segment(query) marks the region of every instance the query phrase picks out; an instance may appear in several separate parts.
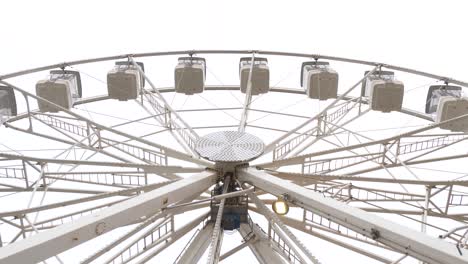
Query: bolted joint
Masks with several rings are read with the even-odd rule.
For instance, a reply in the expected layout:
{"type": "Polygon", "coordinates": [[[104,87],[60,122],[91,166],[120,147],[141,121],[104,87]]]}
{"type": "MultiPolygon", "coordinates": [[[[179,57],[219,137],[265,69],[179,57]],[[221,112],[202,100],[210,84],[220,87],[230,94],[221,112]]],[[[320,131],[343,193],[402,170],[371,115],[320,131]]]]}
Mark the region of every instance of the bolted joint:
{"type": "Polygon", "coordinates": [[[376,239],[380,238],[380,231],[379,231],[376,229],[372,228],[371,231],[370,236],[371,234],[371,238],[374,240],[378,240],[376,239]]]}

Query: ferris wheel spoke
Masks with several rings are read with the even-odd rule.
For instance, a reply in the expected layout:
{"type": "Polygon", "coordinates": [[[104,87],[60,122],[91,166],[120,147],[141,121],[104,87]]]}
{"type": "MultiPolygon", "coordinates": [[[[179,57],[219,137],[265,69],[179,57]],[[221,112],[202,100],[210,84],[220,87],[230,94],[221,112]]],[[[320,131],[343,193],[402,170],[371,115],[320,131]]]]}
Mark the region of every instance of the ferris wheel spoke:
{"type": "Polygon", "coordinates": [[[57,254],[92,239],[103,233],[110,231],[120,226],[126,225],[140,218],[167,206],[193,196],[204,191],[212,185],[216,178],[217,174],[212,172],[205,172],[167,185],[156,190],[150,191],[123,202],[102,210],[97,214],[93,214],[83,217],[76,221],[70,224],[57,227],[46,232],[40,233],[31,238],[17,242],[14,247],[6,247],[0,249],[0,258],[8,262],[20,263],[24,260],[36,262],[57,254]]]}
{"type": "Polygon", "coordinates": [[[428,186],[436,186],[440,185],[455,186],[468,186],[468,180],[444,180],[438,181],[430,180],[404,179],[395,179],[374,177],[370,177],[354,175],[349,175],[345,174],[341,175],[337,174],[314,174],[286,172],[280,171],[264,170],[268,173],[286,180],[290,180],[303,181],[309,184],[313,184],[317,182],[323,182],[339,180],[339,181],[354,182],[374,182],[378,183],[399,184],[411,185],[428,186]]]}
{"type": "MultiPolygon", "coordinates": [[[[458,155],[453,155],[443,156],[435,158],[425,159],[412,160],[407,162],[406,161],[400,162],[394,162],[390,164],[386,164],[385,167],[388,168],[394,168],[401,167],[406,165],[407,166],[423,164],[429,164],[444,161],[454,160],[459,159],[463,159],[467,157],[468,157],[468,154],[460,154],[458,155]]],[[[366,173],[382,169],[382,167],[380,166],[376,166],[371,168],[355,171],[348,173],[351,175],[363,174],[366,173]]]]}
{"type": "Polygon", "coordinates": [[[182,264],[198,263],[205,252],[208,248],[211,236],[213,231],[214,223],[209,221],[206,225],[197,231],[189,242],[189,243],[182,251],[173,263],[182,264]]]}
{"type": "MultiPolygon", "coordinates": [[[[32,173],[26,174],[24,168],[17,168],[16,166],[0,168],[0,171],[5,170],[5,177],[18,180],[23,180],[28,183],[26,188],[22,188],[12,185],[3,185],[9,188],[4,188],[0,189],[3,192],[29,191],[39,187],[39,191],[60,191],[60,188],[51,189],[51,185],[58,181],[64,181],[114,187],[119,188],[129,188],[133,186],[143,186],[147,184],[149,179],[155,179],[160,177],[171,180],[176,180],[181,178],[174,173],[194,173],[203,171],[203,168],[193,168],[174,166],[161,166],[140,164],[142,167],[137,164],[131,163],[103,163],[84,160],[69,160],[47,159],[25,156],[13,155],[15,156],[8,156],[9,160],[16,160],[12,157],[28,161],[39,162],[46,165],[58,165],[60,167],[66,165],[73,166],[67,171],[54,172],[49,170],[44,171],[36,181],[31,184],[27,182],[32,178],[32,173]],[[104,167],[127,168],[127,170],[95,170],[100,166],[104,167]],[[90,166],[94,171],[74,171],[78,166],[85,167],[90,166]],[[132,168],[137,170],[130,170],[132,168]]],[[[73,192],[73,189],[62,189],[66,192],[73,192]]],[[[82,189],[77,192],[87,193],[86,189],[82,189]]]]}
{"type": "MultiPolygon", "coordinates": [[[[120,244],[129,239],[133,236],[149,226],[154,224],[156,222],[163,224],[168,227],[167,223],[162,223],[171,218],[170,228],[174,229],[173,224],[173,217],[176,215],[185,213],[194,210],[205,208],[209,205],[200,203],[194,204],[190,204],[184,205],[183,203],[186,201],[190,201],[194,197],[190,197],[176,204],[179,206],[174,206],[168,207],[161,211],[151,216],[146,217],[143,221],[136,221],[130,224],[138,223],[138,225],[123,235],[114,240],[109,244],[101,248],[88,257],[79,263],[84,264],[93,263],[96,259],[106,254],[120,244]]],[[[118,255],[122,256],[122,252],[127,258],[130,255],[125,254],[125,250],[118,252],[117,256],[118,255]]],[[[135,251],[133,247],[130,246],[126,249],[132,248],[131,251],[135,251]]],[[[155,224],[157,227],[162,225],[155,224]]],[[[137,243],[138,247],[142,246],[137,243]]],[[[114,254],[112,258],[113,258],[117,255],[114,254]]],[[[175,230],[171,230],[172,233],[175,230]]],[[[126,260],[130,262],[130,259],[126,260]]],[[[165,230],[162,232],[166,232],[165,230]]]]}
{"type": "MultiPolygon", "coordinates": [[[[303,219],[301,220],[296,219],[285,216],[279,216],[282,222],[286,225],[292,228],[314,236],[332,243],[339,245],[356,252],[378,260],[385,260],[387,259],[361,248],[369,248],[368,245],[394,252],[396,252],[395,250],[384,245],[376,242],[364,236],[326,218],[315,215],[311,212],[304,210],[303,219]],[[358,242],[362,243],[362,247],[358,247],[352,244],[345,242],[347,241],[352,243],[354,242],[358,242]],[[333,236],[339,236],[342,240],[326,235],[323,233],[327,233],[333,236]]],[[[259,212],[259,209],[255,207],[250,207],[250,211],[259,212]]],[[[383,262],[387,264],[392,262],[383,262]]]]}
{"type": "MultiPolygon", "coordinates": [[[[293,254],[289,253],[288,259],[292,258],[297,260],[301,263],[307,263],[305,259],[309,260],[313,263],[317,264],[321,263],[305,246],[282,222],[277,215],[270,211],[262,201],[254,194],[250,192],[249,197],[257,207],[259,212],[266,217],[269,223],[269,236],[273,238],[273,242],[276,242],[278,245],[285,244],[293,251],[293,254]]],[[[288,251],[284,251],[285,254],[288,251]]]]}
{"type": "Polygon", "coordinates": [[[144,172],[140,171],[121,171],[107,172],[103,171],[97,172],[82,172],[77,171],[73,172],[50,172],[44,174],[44,178],[48,180],[59,181],[65,181],[83,183],[106,186],[121,188],[129,188],[133,186],[145,186],[148,182],[148,174],[144,172]]]}
{"type": "MultiPolygon", "coordinates": [[[[99,153],[110,157],[118,161],[127,162],[131,161],[127,159],[119,156],[109,152],[105,150],[98,144],[99,140],[99,132],[95,131],[91,133],[89,127],[87,136],[77,139],[69,135],[68,135],[66,131],[62,131],[51,124],[47,123],[42,120],[37,118],[33,114],[33,118],[48,126],[59,133],[67,137],[73,141],[72,144],[68,150],[70,152],[79,147],[99,153]],[[93,142],[94,137],[98,138],[97,141],[93,142]],[[83,141],[88,141],[88,144],[84,144],[83,141]]],[[[46,138],[52,139],[58,141],[58,138],[50,136],[46,138]]],[[[39,136],[43,136],[46,134],[34,133],[35,135],[39,136]]],[[[78,128],[73,128],[72,131],[79,131],[78,128]]],[[[65,151],[60,154],[67,153],[65,151]]],[[[75,159],[77,158],[75,154],[75,159]]]]}
{"type": "Polygon", "coordinates": [[[194,229],[199,225],[203,225],[209,216],[209,213],[202,215],[186,224],[177,230],[172,232],[169,237],[166,238],[165,243],[158,248],[156,248],[152,251],[146,256],[137,262],[135,263],[140,264],[146,263],[150,260],[154,258],[166,248],[181,238],[189,232],[194,229]]]}
{"type": "MultiPolygon", "coordinates": [[[[327,173],[349,167],[367,161],[371,161],[378,164],[383,169],[388,170],[387,163],[393,164],[398,163],[417,179],[419,178],[414,171],[406,163],[413,160],[418,159],[427,155],[432,154],[459,143],[467,139],[468,135],[461,133],[450,133],[446,134],[432,134],[416,135],[400,138],[395,142],[383,145],[383,150],[384,152],[370,159],[363,158],[361,162],[357,158],[357,162],[349,164],[349,163],[344,166],[336,168],[327,170],[327,173]],[[375,157],[382,160],[380,164],[373,158],[375,157]],[[404,161],[403,161],[402,156],[411,156],[404,161]]],[[[344,128],[340,128],[356,139],[358,143],[362,143],[361,138],[365,139],[367,141],[372,141],[374,140],[361,134],[344,128]]],[[[336,135],[334,136],[340,143],[342,147],[346,147],[346,145],[342,143],[336,135]]],[[[365,147],[363,148],[365,152],[370,155],[370,151],[365,147]]],[[[353,154],[358,155],[358,153],[351,151],[353,154]]]]}
{"type": "MultiPolygon", "coordinates": [[[[148,102],[155,114],[155,118],[162,126],[170,128],[170,131],[177,140],[184,148],[188,149],[191,155],[199,159],[198,153],[195,150],[195,144],[199,137],[197,133],[193,129],[171,106],[165,99],[151,80],[145,73],[138,64],[134,61],[132,57],[128,57],[129,61],[137,68],[139,72],[150,85],[152,89],[151,92],[142,89],[141,91],[142,95],[148,102]]],[[[141,105],[144,106],[142,99],[141,105]]]]}
{"type": "MultiPolygon", "coordinates": [[[[210,247],[208,257],[207,264],[215,264],[219,262],[220,253],[224,234],[221,229],[221,223],[223,216],[223,212],[226,200],[224,197],[220,202],[217,212],[215,221],[212,235],[210,239],[210,247]]],[[[231,180],[231,176],[227,176],[223,182],[223,187],[222,194],[226,194],[228,190],[229,184],[231,180]]]]}
{"type": "MultiPolygon", "coordinates": [[[[287,133],[274,140],[266,146],[265,151],[265,155],[273,150],[273,160],[279,159],[285,156],[295,149],[300,145],[312,134],[318,130],[317,123],[320,117],[325,115],[327,112],[329,110],[337,104],[364,81],[365,81],[367,77],[377,70],[378,66],[377,66],[372,70],[368,72],[365,76],[352,86],[344,93],[332,102],[319,113],[313,117],[309,119],[300,125],[292,129],[287,133]],[[292,137],[295,133],[304,128],[308,126],[308,125],[312,125],[312,128],[307,129],[306,131],[297,136],[292,137]]],[[[338,118],[350,111],[348,110],[343,112],[342,107],[337,110],[336,114],[332,115],[338,118]]],[[[344,110],[348,107],[346,104],[344,110]]],[[[358,100],[361,101],[360,97],[358,100]]]]}
{"type": "Polygon", "coordinates": [[[10,124],[5,123],[6,126],[15,130],[26,133],[43,138],[65,144],[70,146],[69,148],[63,151],[60,155],[62,155],[70,152],[76,149],[81,149],[94,150],[94,148],[90,147],[85,144],[79,142],[75,142],[61,138],[55,137],[48,134],[46,134],[34,131],[30,131],[10,124]]]}
{"type": "MultiPolygon", "coordinates": [[[[428,215],[432,217],[449,219],[463,223],[467,221],[468,214],[452,213],[459,211],[457,208],[464,208],[463,199],[468,198],[468,194],[465,194],[468,190],[466,181],[431,181],[377,178],[359,177],[355,176],[321,175],[313,175],[295,174],[276,172],[271,173],[283,179],[305,185],[310,185],[308,188],[320,193],[325,197],[329,197],[350,204],[361,204],[370,205],[370,207],[362,207],[363,210],[376,213],[411,215],[423,215],[426,211],[428,215]],[[418,203],[426,201],[426,194],[410,192],[396,192],[389,184],[420,186],[424,189],[430,188],[434,190],[428,197],[429,208],[427,210],[418,203]],[[384,186],[389,188],[375,188],[363,187],[351,182],[355,180],[358,182],[375,182],[386,183],[384,186]],[[345,181],[344,183],[330,183],[334,180],[345,181]],[[395,210],[394,204],[400,203],[399,210],[395,210]],[[299,179],[310,178],[310,181],[299,179]]],[[[263,199],[264,203],[272,204],[274,200],[268,199],[263,199]]],[[[421,223],[421,221],[411,218],[407,219],[421,223]]],[[[438,226],[430,226],[438,230],[438,226]]]]}
{"type": "Polygon", "coordinates": [[[252,101],[252,78],[254,66],[255,54],[253,51],[252,56],[252,58],[250,62],[250,66],[249,73],[247,81],[246,92],[240,121],[238,129],[239,132],[245,132],[245,128],[246,128],[249,111],[252,101]]]}
{"type": "Polygon", "coordinates": [[[239,232],[243,238],[244,241],[249,241],[248,246],[258,261],[260,264],[276,263],[282,264],[291,263],[284,260],[287,259],[287,255],[283,255],[283,250],[278,247],[276,243],[270,243],[270,237],[257,224],[253,223],[249,216],[249,220],[248,224],[244,223],[240,224],[239,232]]]}
{"type": "Polygon", "coordinates": [[[120,200],[116,201],[109,202],[101,205],[70,213],[65,214],[51,218],[35,222],[34,225],[35,228],[33,228],[31,224],[24,226],[24,232],[26,233],[30,232],[34,232],[34,229],[40,230],[45,230],[53,228],[61,225],[67,223],[71,222],[75,219],[97,212],[103,209],[128,199],[129,198],[125,198],[120,200]]]}
{"type": "Polygon", "coordinates": [[[250,182],[255,186],[275,195],[287,195],[289,200],[312,212],[322,217],[326,217],[331,221],[335,222],[366,237],[423,261],[432,261],[445,262],[450,259],[451,263],[464,263],[468,260],[466,255],[461,256],[457,250],[451,244],[443,242],[389,221],[332,199],[324,197],[311,190],[288,182],[254,169],[250,168],[238,172],[239,180],[243,182],[250,182]]]}
{"type": "Polygon", "coordinates": [[[220,256],[220,261],[222,261],[227,258],[228,258],[234,254],[238,252],[246,247],[248,247],[253,241],[252,236],[250,239],[246,241],[242,241],[242,243],[235,247],[224,253],[220,256]]]}
{"type": "MultiPolygon", "coordinates": [[[[128,162],[129,160],[121,156],[104,150],[104,148],[110,148],[118,150],[121,153],[147,163],[161,165],[167,165],[168,154],[166,156],[164,149],[158,148],[149,149],[130,144],[125,141],[123,142],[104,137],[99,130],[98,130],[86,123],[86,126],[73,124],[62,120],[54,115],[51,115],[42,114],[38,116],[46,116],[39,119],[34,116],[36,119],[58,131],[69,136],[60,130],[68,131],[72,133],[77,134],[82,137],[79,142],[76,142],[75,145],[79,144],[87,148],[107,155],[121,161],[128,162]],[[88,144],[83,144],[83,141],[88,141],[88,144]]],[[[114,127],[118,126],[121,124],[113,126],[114,127]]],[[[76,141],[72,136],[71,138],[76,141]]],[[[127,124],[128,122],[123,123],[127,124]]]]}
{"type": "MultiPolygon", "coordinates": [[[[98,194],[86,197],[71,200],[55,203],[48,204],[30,208],[4,212],[0,212],[0,217],[13,217],[21,215],[44,211],[58,208],[62,208],[67,206],[89,202],[118,196],[129,197],[135,196],[142,192],[148,192],[165,186],[174,182],[168,181],[166,182],[151,184],[145,186],[137,187],[115,191],[109,192],[97,192],[98,194]]],[[[66,192],[66,189],[59,189],[58,192],[66,192]]],[[[96,191],[92,192],[96,194],[96,191]]]]}
{"type": "Polygon", "coordinates": [[[211,163],[203,161],[197,158],[194,158],[190,155],[174,150],[144,139],[142,139],[109,127],[95,122],[76,113],[35,95],[24,90],[0,79],[0,83],[4,84],[21,93],[28,97],[41,101],[50,105],[54,107],[75,118],[87,123],[91,127],[97,130],[106,131],[112,134],[130,139],[150,146],[156,148],[163,149],[166,154],[174,158],[181,160],[190,162],[201,165],[207,166],[211,166],[211,163]]]}
{"type": "Polygon", "coordinates": [[[167,240],[174,232],[174,219],[172,215],[168,215],[151,223],[149,230],[144,232],[133,239],[128,245],[121,249],[115,254],[111,258],[107,259],[104,263],[113,263],[118,260],[123,263],[128,263],[134,259],[140,256],[153,248],[158,246],[162,243],[168,242],[167,240]]]}
{"type": "MultiPolygon", "coordinates": [[[[312,235],[312,236],[331,243],[373,259],[379,261],[383,263],[393,263],[392,259],[389,259],[384,256],[374,253],[367,249],[371,249],[373,248],[366,245],[370,245],[375,247],[380,248],[394,252],[392,249],[379,244],[369,243],[368,241],[359,239],[349,234],[346,229],[334,230],[328,227],[324,227],[319,225],[312,225],[309,223],[295,219],[285,216],[280,216],[281,220],[288,226],[304,233],[312,235]],[[362,242],[361,247],[354,242],[362,242]],[[335,237],[340,235],[341,239],[335,237]],[[325,233],[329,233],[331,235],[326,235],[325,233]]],[[[332,223],[329,224],[332,226],[332,223]]]]}
{"type": "MultiPolygon", "coordinates": [[[[332,123],[326,120],[328,118],[323,116],[321,121],[319,118],[319,124],[323,124],[321,129],[319,126],[316,130],[316,134],[317,134],[316,138],[309,143],[306,144],[289,155],[289,156],[293,157],[298,155],[306,150],[316,143],[322,140],[331,136],[336,136],[335,132],[340,128],[351,123],[352,122],[359,119],[371,110],[367,109],[361,112],[362,111],[360,111],[341,124],[337,123],[332,123]]],[[[343,119],[339,118],[341,119],[337,121],[341,121],[343,119]]],[[[341,116],[345,118],[345,115],[341,116]]]]}
{"type": "Polygon", "coordinates": [[[168,165],[168,156],[161,150],[154,150],[142,147],[137,146],[126,142],[118,141],[106,138],[101,138],[102,142],[108,145],[102,147],[110,147],[115,149],[127,155],[137,159],[146,163],[160,165],[164,166],[168,165]]]}
{"type": "Polygon", "coordinates": [[[145,228],[152,224],[156,222],[156,226],[161,223],[165,221],[166,218],[162,219],[159,218],[166,217],[168,216],[164,213],[158,213],[150,217],[140,224],[139,224],[134,228],[115,240],[111,243],[100,249],[85,259],[80,262],[80,263],[84,264],[88,264],[92,262],[103,255],[107,253],[121,243],[125,241],[145,228]]]}
{"type": "MultiPolygon", "coordinates": [[[[443,135],[431,135],[413,136],[412,141],[406,144],[400,137],[398,144],[393,150],[391,149],[394,144],[390,144],[390,147],[386,145],[383,145],[384,149],[382,162],[378,165],[388,173],[391,178],[395,179],[400,178],[394,175],[388,168],[385,159],[386,157],[392,165],[397,162],[407,170],[415,179],[420,180],[420,177],[415,173],[411,167],[406,164],[407,161],[422,157],[428,154],[436,152],[460,142],[466,139],[466,135],[462,134],[447,134],[443,135]],[[429,150],[410,159],[403,161],[400,156],[423,151],[429,149],[429,150]]],[[[422,212],[421,230],[425,232],[427,225],[428,207],[432,206],[440,213],[438,217],[444,217],[459,221],[463,221],[463,218],[449,216],[444,212],[432,201],[430,191],[433,187],[428,185],[423,186],[425,191],[424,199],[419,198],[418,200],[410,199],[402,202],[401,197],[405,197],[410,198],[414,197],[402,183],[400,187],[404,190],[407,195],[401,194],[397,194],[399,198],[398,202],[402,203],[403,208],[408,205],[408,202],[416,202],[416,204],[422,212]],[[424,207],[421,203],[425,203],[424,207]]],[[[375,206],[366,198],[353,196],[351,197],[351,191],[350,189],[348,202],[355,201],[365,202],[366,203],[375,206]]],[[[341,128],[354,136],[359,143],[362,143],[359,137],[372,141],[372,139],[363,135],[341,128]]],[[[342,146],[346,146],[339,140],[337,136],[335,136],[342,146]]],[[[368,153],[371,152],[364,146],[364,150],[368,153]]],[[[448,211],[448,206],[449,202],[447,201],[446,208],[448,211]]],[[[379,201],[379,199],[375,199],[375,203],[379,201]]],[[[374,159],[372,163],[377,163],[374,159]]],[[[391,197],[394,201],[396,197],[391,197]]],[[[447,198],[450,199],[450,193],[447,198]]],[[[393,212],[393,210],[388,211],[393,212]]]]}
{"type": "Polygon", "coordinates": [[[156,173],[160,174],[169,173],[191,173],[203,171],[205,170],[202,168],[191,167],[173,166],[161,166],[149,164],[128,163],[120,162],[122,163],[114,162],[95,161],[85,160],[69,160],[48,158],[44,158],[11,154],[1,153],[0,152],[0,156],[8,160],[12,160],[29,161],[42,163],[57,164],[79,165],[88,166],[115,167],[116,168],[128,168],[141,169],[148,173],[156,173]]]}
{"type": "MultiPolygon", "coordinates": [[[[352,150],[357,151],[369,151],[372,153],[380,153],[382,156],[382,161],[386,163],[394,160],[394,157],[389,157],[387,152],[400,153],[399,151],[404,151],[400,154],[410,154],[419,151],[418,147],[421,146],[422,149],[430,149],[430,151],[434,152],[433,148],[444,147],[460,142],[467,138],[467,136],[459,133],[451,134],[446,134],[442,136],[435,134],[431,140],[430,136],[421,134],[423,132],[431,130],[438,127],[445,122],[437,123],[418,129],[414,130],[398,135],[384,139],[375,140],[371,140],[367,142],[348,146],[335,148],[318,152],[283,159],[257,165],[257,166],[265,168],[277,168],[282,166],[302,164],[303,167],[313,159],[313,157],[318,157],[326,155],[335,154],[352,150]],[[416,137],[421,137],[421,140],[414,142],[416,137]],[[404,143],[406,139],[408,142],[404,143]]],[[[450,123],[456,119],[451,119],[450,123]]]]}

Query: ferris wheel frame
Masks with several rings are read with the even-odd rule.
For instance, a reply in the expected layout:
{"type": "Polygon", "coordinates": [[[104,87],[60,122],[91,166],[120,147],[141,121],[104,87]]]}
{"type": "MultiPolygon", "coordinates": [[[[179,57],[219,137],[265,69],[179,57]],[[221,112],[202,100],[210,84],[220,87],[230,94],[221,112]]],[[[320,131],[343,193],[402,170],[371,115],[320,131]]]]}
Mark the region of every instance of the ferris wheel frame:
{"type": "MultiPolygon", "coordinates": [[[[19,160],[23,162],[36,162],[42,165],[47,163],[101,166],[128,168],[159,173],[167,177],[167,183],[129,189],[127,193],[143,193],[75,221],[0,248],[0,263],[33,263],[47,259],[116,228],[138,222],[143,222],[137,231],[159,219],[164,220],[156,223],[167,225],[164,219],[191,207],[196,208],[201,203],[192,201],[219,181],[228,182],[237,181],[245,190],[228,193],[226,188],[222,194],[210,197],[209,201],[218,200],[221,204],[216,219],[212,219],[197,236],[209,238],[210,242],[199,246],[192,244],[182,254],[178,263],[190,263],[209,247],[209,263],[216,263],[221,259],[220,250],[223,233],[221,229],[222,206],[227,198],[245,195],[256,205],[248,209],[268,216],[272,230],[295,252],[286,254],[284,249],[268,247],[271,238],[263,234],[253,226],[250,227],[258,238],[254,241],[247,241],[224,258],[245,247],[250,247],[260,263],[285,263],[285,259],[297,259],[299,263],[321,263],[289,229],[291,227],[321,237],[297,220],[274,215],[265,205],[268,201],[260,199],[253,188],[257,188],[276,196],[286,195],[288,202],[375,241],[380,244],[402,254],[402,258],[410,256],[427,263],[468,263],[468,255],[465,249],[394,223],[329,197],[324,197],[293,180],[311,181],[337,179],[341,180],[374,181],[431,186],[441,185],[451,189],[454,185],[468,186],[467,181],[431,181],[388,179],[380,179],[350,175],[325,175],[303,172],[299,174],[282,172],[274,170],[280,166],[303,164],[314,157],[380,145],[384,146],[382,151],[366,158],[375,159],[391,157],[394,162],[386,167],[400,166],[468,157],[468,155],[457,155],[425,160],[402,160],[392,148],[400,145],[400,140],[468,117],[466,115],[384,139],[370,141],[365,143],[305,154],[301,154],[308,146],[299,147],[311,131],[298,132],[315,120],[320,120],[327,111],[334,108],[341,100],[356,105],[369,103],[361,98],[352,97],[348,94],[362,84],[368,75],[383,68],[400,71],[466,87],[468,83],[442,76],[387,64],[314,54],[291,53],[253,50],[189,50],[182,51],[129,54],[61,63],[17,72],[0,76],[0,83],[9,87],[29,98],[47,103],[59,109],[73,118],[86,123],[88,129],[82,140],[74,142],[59,139],[27,129],[22,129],[13,125],[15,121],[27,118],[32,128],[32,120],[39,121],[54,128],[68,126],[65,122],[53,121],[54,116],[45,114],[42,120],[28,108],[28,112],[7,120],[4,126],[28,133],[75,146],[79,146],[115,158],[121,162],[106,162],[79,160],[61,160],[0,153],[0,157],[5,160],[19,160]],[[221,168],[214,163],[201,159],[193,147],[199,138],[197,133],[160,94],[175,91],[174,87],[158,88],[136,63],[134,58],[189,54],[191,56],[197,54],[252,54],[252,60],[258,55],[285,56],[336,61],[369,66],[374,68],[315,116],[307,118],[304,122],[266,145],[264,155],[273,153],[273,161],[249,166],[241,164],[232,168],[221,168]],[[172,117],[164,121],[173,135],[184,148],[184,152],[135,136],[101,124],[29,92],[5,80],[41,71],[71,66],[120,59],[126,59],[136,67],[152,88],[141,92],[141,97],[145,96],[157,115],[165,116],[169,113],[172,117]],[[146,145],[153,149],[138,148],[145,155],[153,155],[164,158],[170,157],[195,164],[195,167],[170,166],[163,162],[145,163],[135,163],[107,152],[93,144],[84,143],[92,136],[97,136],[96,142],[123,149],[137,146],[99,136],[99,131],[105,131],[146,145]],[[176,173],[198,173],[197,175],[182,179],[172,175],[176,173]],[[229,171],[235,174],[224,177],[224,173],[229,171]]],[[[326,240],[385,263],[397,263],[401,260],[392,261],[355,246],[327,237],[326,240]]],[[[207,215],[199,218],[167,236],[165,240],[172,242],[207,219],[207,215]]],[[[248,87],[238,130],[244,133],[246,126],[252,97],[248,87]]],[[[39,208],[32,208],[13,212],[1,212],[0,217],[13,216],[25,216],[39,208]]],[[[432,121],[428,115],[407,109],[402,109],[402,113],[432,121]]],[[[288,88],[271,88],[270,92],[301,94],[305,92],[288,88]]],[[[453,137],[453,145],[466,139],[462,133],[448,133],[443,137],[453,137]]],[[[239,90],[239,86],[207,86],[204,90],[239,90]]],[[[78,100],[75,105],[107,100],[107,96],[78,100]]],[[[83,263],[89,263],[106,252],[106,246],[83,263]]],[[[151,253],[137,263],[144,263],[163,249],[151,253]]],[[[42,189],[37,183],[25,189],[35,192],[42,189]]],[[[31,228],[35,229],[35,224],[25,217],[31,228]]],[[[246,226],[242,226],[239,231],[247,235],[246,226]]],[[[374,170],[370,169],[358,171],[357,175],[374,170]]],[[[40,169],[41,176],[52,174],[40,169]]],[[[134,235],[135,230],[117,241],[134,235]]],[[[53,205],[58,207],[68,204],[63,202],[53,205]]],[[[424,199],[429,203],[430,192],[424,199]]],[[[422,214],[426,216],[430,213],[426,209],[422,214]]],[[[438,150],[447,145],[439,145],[438,150]]],[[[342,191],[349,186],[343,185],[342,191]]]]}

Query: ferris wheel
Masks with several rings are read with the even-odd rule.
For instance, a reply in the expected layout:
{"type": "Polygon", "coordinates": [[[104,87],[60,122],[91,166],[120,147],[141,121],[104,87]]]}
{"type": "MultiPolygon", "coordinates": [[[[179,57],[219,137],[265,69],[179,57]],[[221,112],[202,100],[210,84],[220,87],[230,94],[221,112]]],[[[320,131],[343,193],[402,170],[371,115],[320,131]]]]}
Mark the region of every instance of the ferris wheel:
{"type": "Polygon", "coordinates": [[[443,76],[388,64],[321,55],[253,50],[189,50],[183,51],[130,54],[59,63],[0,76],[0,193],[0,263],[218,263],[250,250],[251,263],[338,263],[329,256],[353,254],[367,263],[424,263],[457,264],[468,263],[468,178],[467,161],[468,101],[463,92],[468,83],[443,76]],[[225,242],[233,235],[240,237],[239,243],[231,245],[225,242]],[[224,66],[223,74],[214,72],[224,66]]]}

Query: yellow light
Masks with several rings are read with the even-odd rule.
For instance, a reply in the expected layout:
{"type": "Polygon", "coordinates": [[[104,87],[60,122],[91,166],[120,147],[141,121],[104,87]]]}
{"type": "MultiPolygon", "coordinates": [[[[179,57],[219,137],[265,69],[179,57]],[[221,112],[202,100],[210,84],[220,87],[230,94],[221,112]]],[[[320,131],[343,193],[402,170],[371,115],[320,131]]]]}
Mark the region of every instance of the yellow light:
{"type": "Polygon", "coordinates": [[[288,213],[289,209],[289,207],[286,201],[280,196],[277,201],[276,201],[272,204],[272,208],[275,213],[279,215],[284,215],[288,213]]]}

